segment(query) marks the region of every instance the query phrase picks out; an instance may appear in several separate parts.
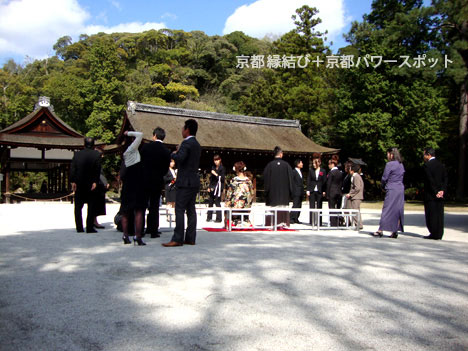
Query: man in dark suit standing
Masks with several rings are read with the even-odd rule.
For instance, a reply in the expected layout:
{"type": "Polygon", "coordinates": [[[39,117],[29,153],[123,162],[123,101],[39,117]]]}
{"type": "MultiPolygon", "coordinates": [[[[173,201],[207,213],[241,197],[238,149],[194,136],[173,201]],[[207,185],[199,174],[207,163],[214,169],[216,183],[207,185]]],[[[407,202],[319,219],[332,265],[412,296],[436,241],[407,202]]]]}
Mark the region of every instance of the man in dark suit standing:
{"type": "MultiPolygon", "coordinates": [[[[301,159],[296,159],[294,163],[295,164],[295,168],[292,173],[293,174],[292,179],[292,184],[293,188],[292,197],[293,203],[292,208],[301,208],[303,197],[304,190],[303,183],[303,177],[301,171],[303,167],[303,163],[301,159]]],[[[296,223],[300,224],[301,222],[299,220],[300,211],[291,211],[291,223],[296,223]]]]}
{"type": "Polygon", "coordinates": [[[163,145],[163,141],[166,135],[164,129],[158,127],[153,130],[153,141],[143,145],[140,152],[143,169],[143,179],[145,186],[145,193],[148,197],[148,214],[146,220],[146,234],[150,234],[152,239],[160,236],[159,227],[159,206],[162,188],[164,187],[164,177],[168,172],[170,160],[170,150],[163,145]]]}
{"type": "MultiPolygon", "coordinates": [[[[332,157],[329,161],[329,165],[330,171],[327,177],[327,183],[326,187],[327,189],[326,193],[328,200],[329,209],[338,209],[341,207],[342,197],[341,188],[342,190],[342,182],[343,178],[342,173],[337,167],[338,163],[338,155],[332,155],[332,157]]],[[[330,214],[330,225],[333,227],[337,227],[339,223],[339,214],[335,212],[332,214],[330,214]]]]}
{"type": "Polygon", "coordinates": [[[441,240],[444,232],[444,196],[447,190],[447,175],[444,165],[435,158],[435,149],[427,147],[424,151],[423,155],[425,164],[424,167],[424,202],[426,225],[429,231],[430,235],[423,237],[426,239],[441,240]]]}
{"type": "Polygon", "coordinates": [[[89,137],[85,137],[84,142],[84,149],[74,154],[72,161],[70,178],[72,190],[75,194],[75,223],[77,232],[84,232],[82,216],[82,209],[85,203],[87,203],[86,233],[94,233],[98,232],[94,228],[94,219],[95,215],[94,206],[94,198],[93,194],[99,181],[101,168],[101,156],[99,152],[93,149],[95,142],[93,138],[89,137]]]}
{"type": "Polygon", "coordinates": [[[172,247],[181,246],[184,244],[191,245],[195,245],[196,239],[196,233],[197,217],[195,207],[196,201],[196,197],[200,187],[200,178],[198,172],[201,153],[201,147],[195,137],[199,126],[195,120],[189,118],[185,123],[182,129],[182,135],[184,140],[178,147],[176,151],[171,156],[174,160],[178,169],[178,175],[175,185],[177,188],[175,209],[176,219],[176,224],[173,236],[170,242],[161,244],[166,247],[172,247]],[[188,221],[184,239],[185,218],[184,217],[186,212],[188,221]]]}

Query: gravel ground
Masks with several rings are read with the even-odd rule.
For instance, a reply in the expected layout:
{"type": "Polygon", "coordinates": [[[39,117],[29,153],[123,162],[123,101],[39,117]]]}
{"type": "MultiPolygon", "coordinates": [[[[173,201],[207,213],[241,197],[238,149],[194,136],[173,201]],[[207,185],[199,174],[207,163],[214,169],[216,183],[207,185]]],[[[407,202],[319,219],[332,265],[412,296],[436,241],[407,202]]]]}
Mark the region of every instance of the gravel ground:
{"type": "Polygon", "coordinates": [[[443,241],[421,240],[427,233],[422,212],[405,213],[406,232],[397,239],[372,238],[369,234],[377,229],[380,210],[365,210],[363,231],[341,230],[227,233],[198,230],[197,245],[165,249],[159,243],[168,241],[173,233],[165,227],[161,239],[146,239],[148,245],[144,247],[123,244],[112,223],[118,205],[108,205],[108,215],[99,219],[108,228],[96,234],[79,234],[74,231],[73,206],[67,203],[44,203],[0,204],[0,350],[328,350],[468,350],[468,213],[446,213],[446,232],[443,241]]]}

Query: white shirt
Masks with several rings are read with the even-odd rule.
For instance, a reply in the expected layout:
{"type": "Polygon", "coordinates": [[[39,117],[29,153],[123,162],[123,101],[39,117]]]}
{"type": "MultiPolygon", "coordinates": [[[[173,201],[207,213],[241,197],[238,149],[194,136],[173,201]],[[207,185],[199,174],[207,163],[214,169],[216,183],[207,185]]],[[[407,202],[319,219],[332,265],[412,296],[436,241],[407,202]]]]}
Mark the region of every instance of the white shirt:
{"type": "MultiPolygon", "coordinates": [[[[319,176],[320,170],[320,168],[319,168],[315,169],[316,180],[317,178],[317,181],[319,176]]],[[[319,191],[318,190],[318,185],[316,185],[314,189],[315,192],[319,191]]]]}
{"type": "Polygon", "coordinates": [[[140,154],[138,149],[142,141],[143,137],[143,133],[140,132],[130,131],[126,134],[129,136],[133,136],[136,138],[135,139],[132,143],[127,149],[124,153],[123,156],[126,168],[127,167],[129,167],[140,162],[141,159],[140,154]]]}
{"type": "Polygon", "coordinates": [[[302,179],[302,174],[300,168],[295,167],[297,168],[295,168],[296,170],[299,174],[302,179]]]}

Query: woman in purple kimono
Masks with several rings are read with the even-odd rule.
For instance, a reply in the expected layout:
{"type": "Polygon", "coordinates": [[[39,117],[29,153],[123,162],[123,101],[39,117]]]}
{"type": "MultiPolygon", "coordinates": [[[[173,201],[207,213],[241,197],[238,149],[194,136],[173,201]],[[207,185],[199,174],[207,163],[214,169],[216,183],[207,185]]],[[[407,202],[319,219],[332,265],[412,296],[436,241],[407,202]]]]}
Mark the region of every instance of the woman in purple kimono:
{"type": "Polygon", "coordinates": [[[380,183],[386,192],[378,231],[373,234],[376,237],[383,237],[383,231],[388,231],[392,233],[390,237],[393,238],[398,238],[398,231],[403,232],[404,200],[404,188],[403,179],[405,171],[400,154],[397,148],[389,148],[387,151],[387,156],[388,160],[380,183]]]}

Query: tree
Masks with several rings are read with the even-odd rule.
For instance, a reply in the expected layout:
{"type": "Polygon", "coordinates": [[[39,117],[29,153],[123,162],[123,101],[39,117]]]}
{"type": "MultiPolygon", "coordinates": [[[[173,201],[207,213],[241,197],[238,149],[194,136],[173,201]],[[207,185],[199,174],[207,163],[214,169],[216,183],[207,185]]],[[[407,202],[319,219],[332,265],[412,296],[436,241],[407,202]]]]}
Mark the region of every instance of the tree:
{"type": "Polygon", "coordinates": [[[72,38],[69,36],[63,36],[57,40],[56,44],[53,45],[53,48],[56,52],[57,56],[58,56],[63,59],[64,59],[64,54],[66,50],[67,47],[71,44],[72,44],[72,38]]]}
{"type": "Polygon", "coordinates": [[[87,82],[87,91],[86,100],[92,104],[92,111],[86,121],[89,135],[96,137],[105,142],[112,142],[120,129],[122,121],[122,114],[125,104],[125,100],[123,93],[124,66],[117,52],[115,43],[109,36],[97,39],[85,57],[88,63],[90,76],[87,82]]]}
{"type": "Polygon", "coordinates": [[[13,61],[9,61],[4,67],[4,69],[0,69],[0,92],[1,96],[0,109],[0,130],[24,117],[31,112],[35,102],[37,101],[35,94],[35,90],[23,81],[21,75],[23,71],[21,67],[16,65],[13,61]]]}
{"type": "Polygon", "coordinates": [[[318,67],[310,61],[318,58],[323,61],[329,51],[324,42],[324,33],[315,30],[315,26],[321,22],[320,18],[315,18],[318,12],[315,8],[304,6],[296,10],[296,14],[291,17],[296,20],[296,29],[285,34],[273,43],[271,53],[281,58],[293,57],[297,64],[295,68],[281,67],[273,69],[265,68],[261,70],[249,68],[261,72],[257,75],[251,74],[242,76],[252,78],[251,85],[247,89],[247,93],[240,96],[238,109],[243,113],[278,118],[295,119],[299,120],[303,131],[315,141],[329,146],[332,140],[330,136],[333,110],[332,102],[334,94],[331,83],[334,72],[326,69],[323,65],[318,67]]]}
{"type": "Polygon", "coordinates": [[[438,47],[455,61],[454,68],[447,70],[446,74],[458,88],[459,100],[459,135],[458,175],[456,192],[458,199],[466,195],[466,191],[467,179],[466,179],[468,131],[468,3],[463,0],[454,0],[448,1],[438,0],[434,0],[433,4],[435,8],[438,21],[437,33],[442,37],[438,47]]]}
{"type": "MultiPolygon", "coordinates": [[[[404,156],[408,183],[417,182],[419,178],[411,174],[420,166],[422,150],[427,145],[435,147],[441,145],[443,138],[443,130],[450,116],[447,97],[439,83],[439,73],[443,67],[442,63],[432,68],[426,67],[419,69],[383,63],[377,67],[361,62],[360,66],[339,70],[336,89],[338,130],[337,143],[344,150],[343,156],[363,157],[370,164],[367,170],[373,179],[379,179],[385,163],[385,151],[387,147],[398,146],[404,156]]],[[[433,20],[433,9],[422,6],[421,1],[399,1],[377,0],[372,3],[372,12],[365,16],[362,23],[354,22],[347,38],[351,45],[341,50],[340,54],[363,58],[374,56],[379,56],[385,59],[399,59],[404,55],[412,58],[425,54],[429,57],[441,58],[441,53],[434,49],[433,20]]]]}
{"type": "Polygon", "coordinates": [[[314,49],[316,51],[323,51],[325,48],[323,39],[327,32],[321,33],[323,32],[316,31],[315,27],[323,21],[318,17],[316,17],[319,11],[314,7],[310,7],[305,5],[300,8],[296,10],[296,15],[291,16],[296,26],[295,33],[300,34],[297,38],[303,41],[302,47],[310,49],[314,49]]]}

